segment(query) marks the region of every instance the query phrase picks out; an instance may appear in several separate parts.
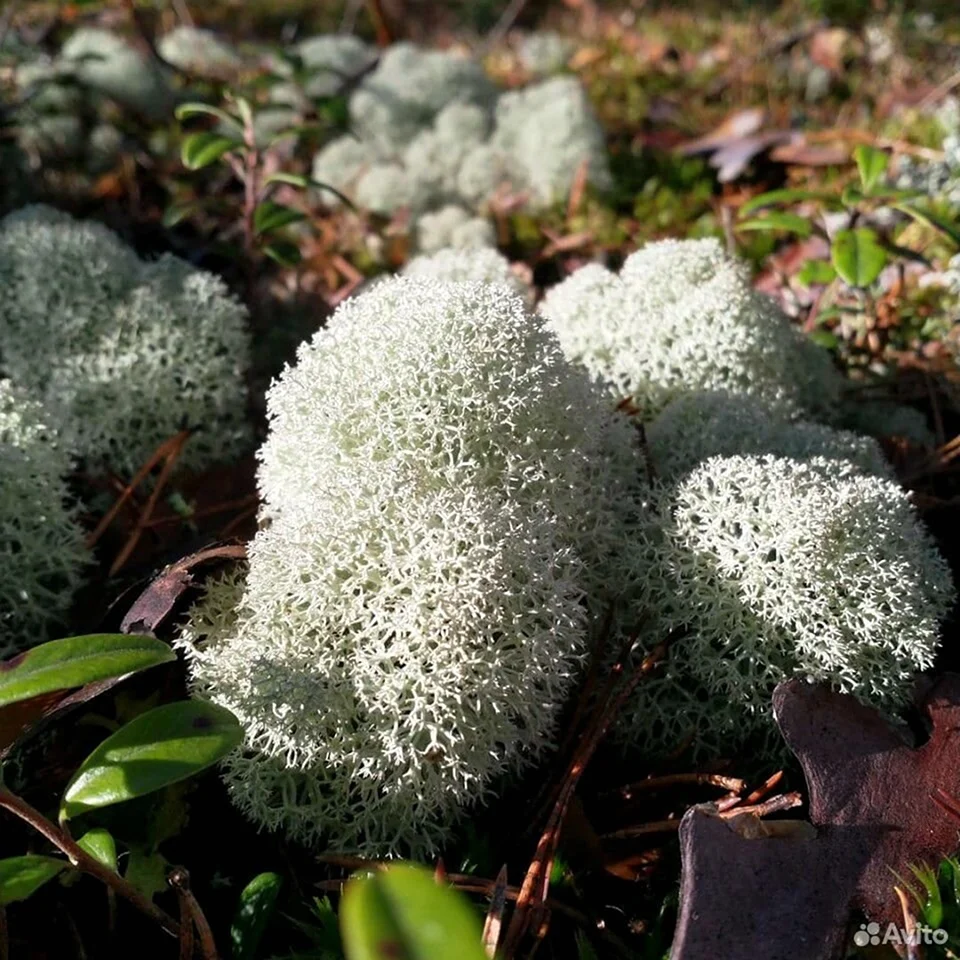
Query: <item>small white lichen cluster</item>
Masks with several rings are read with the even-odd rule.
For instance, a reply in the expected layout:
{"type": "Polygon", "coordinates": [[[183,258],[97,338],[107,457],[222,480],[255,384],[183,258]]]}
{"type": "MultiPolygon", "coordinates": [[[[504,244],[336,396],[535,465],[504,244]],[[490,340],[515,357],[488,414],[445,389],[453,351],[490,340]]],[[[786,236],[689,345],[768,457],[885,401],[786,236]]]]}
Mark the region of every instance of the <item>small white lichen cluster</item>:
{"type": "Polygon", "coordinates": [[[659,635],[679,634],[665,669],[642,684],[621,723],[620,736],[651,753],[669,753],[688,741],[696,755],[724,755],[754,737],[775,754],[779,741],[770,718],[770,697],[777,682],[796,676],[823,681],[890,712],[908,700],[913,676],[933,664],[941,620],[955,598],[949,570],[915,513],[908,495],[890,479],[863,474],[854,463],[816,456],[804,459],[757,455],[708,458],[675,483],[663,485],[653,498],[648,547],[647,609],[654,612],[659,635]]]}
{"type": "Polygon", "coordinates": [[[310,98],[323,98],[335,95],[373,63],[377,58],[377,51],[353,35],[319,35],[302,40],[295,46],[294,51],[310,75],[303,90],[310,98]]]}
{"type": "Polygon", "coordinates": [[[0,659],[6,658],[22,649],[50,639],[50,634],[64,618],[89,558],[65,481],[71,467],[70,458],[40,407],[14,388],[8,380],[0,380],[0,659]]]}
{"type": "Polygon", "coordinates": [[[944,135],[941,147],[944,155],[941,160],[928,161],[907,157],[900,158],[894,183],[899,189],[918,190],[930,198],[948,203],[955,207],[960,207],[960,102],[954,97],[947,97],[935,113],[935,118],[939,123],[944,135]]]}
{"type": "Polygon", "coordinates": [[[492,146],[503,158],[509,179],[515,189],[529,191],[534,206],[546,206],[568,195],[581,166],[586,165],[586,182],[601,190],[610,188],[611,180],[603,130],[591,107],[585,90],[576,77],[563,76],[503,94],[498,102],[492,146]]]}
{"type": "Polygon", "coordinates": [[[417,248],[426,255],[447,249],[467,250],[477,250],[484,247],[491,248],[496,247],[496,231],[492,223],[484,217],[474,216],[462,207],[453,204],[449,204],[433,212],[424,214],[417,220],[417,248]]]}
{"type": "MultiPolygon", "coordinates": [[[[447,219],[470,221],[469,246],[490,235],[472,220],[483,212],[497,188],[508,187],[527,194],[531,205],[541,207],[565,198],[585,163],[588,183],[603,190],[611,184],[603,133],[580,83],[573,77],[561,77],[498,96],[478,63],[450,53],[422,50],[406,42],[391,47],[348,100],[353,135],[335,139],[314,157],[313,179],[333,185],[365,209],[387,216],[407,208],[415,218],[443,207],[447,219]]],[[[428,243],[437,243],[432,226],[424,229],[428,243]]]]}
{"type": "Polygon", "coordinates": [[[588,645],[591,612],[601,612],[636,576],[628,533],[638,522],[639,454],[631,426],[611,416],[602,392],[563,359],[552,337],[505,286],[397,278],[345,302],[268,392],[270,431],[259,458],[265,525],[251,545],[248,576],[218,580],[193,612],[182,640],[197,693],[230,707],[246,726],[246,745],[226,764],[226,781],[237,804],[258,823],[328,847],[377,855],[423,855],[436,851],[457,818],[489,792],[496,778],[543,754],[588,645]]]}
{"type": "Polygon", "coordinates": [[[162,36],[157,43],[158,51],[167,62],[193,76],[214,80],[227,80],[236,76],[244,68],[244,58],[236,48],[213,31],[182,24],[162,36]]]}
{"type": "Polygon", "coordinates": [[[627,258],[618,275],[597,264],[586,265],[548,292],[541,306],[566,355],[608,384],[615,396],[632,399],[642,418],[651,418],[675,397],[695,390],[744,395],[788,415],[813,414],[824,420],[834,416],[842,383],[826,352],[812,344],[783,317],[769,299],[753,291],[745,265],[727,255],[715,239],[681,241],[667,240],[649,244],[627,258]]]}
{"type": "Polygon", "coordinates": [[[422,255],[412,258],[402,269],[402,274],[408,278],[446,282],[477,282],[504,285],[529,302],[532,295],[531,289],[511,268],[509,260],[495,249],[486,248],[473,250],[446,249],[430,255],[422,255]]]}
{"type": "Polygon", "coordinates": [[[221,280],[170,255],[145,263],[118,237],[100,224],[78,221],[48,207],[26,207],[0,220],[0,372],[41,403],[71,453],[87,460],[92,468],[106,467],[128,475],[136,471],[157,446],[187,426],[198,429],[185,447],[182,464],[193,468],[235,456],[248,442],[244,381],[249,349],[245,309],[229,294],[221,280]]]}
{"type": "Polygon", "coordinates": [[[529,74],[536,77],[546,77],[563,71],[575,49],[575,45],[570,39],[551,31],[529,33],[523,39],[519,48],[519,58],[522,65],[529,74]]]}

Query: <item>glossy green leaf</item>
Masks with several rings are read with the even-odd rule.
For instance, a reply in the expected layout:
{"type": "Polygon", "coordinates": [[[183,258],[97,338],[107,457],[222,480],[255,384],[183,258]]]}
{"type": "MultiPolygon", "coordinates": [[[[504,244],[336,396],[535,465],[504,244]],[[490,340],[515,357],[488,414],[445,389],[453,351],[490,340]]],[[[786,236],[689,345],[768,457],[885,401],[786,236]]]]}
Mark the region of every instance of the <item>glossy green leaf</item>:
{"type": "Polygon", "coordinates": [[[847,229],[838,231],[834,237],[831,247],[831,259],[835,268],[843,280],[852,286],[867,287],[875,281],[887,262],[887,253],[881,245],[875,232],[868,228],[862,227],[851,230],[847,229]]]}
{"type": "Polygon", "coordinates": [[[180,105],[175,112],[176,119],[181,120],[200,115],[206,115],[214,117],[235,130],[238,135],[243,131],[237,119],[224,110],[215,106],[200,102],[191,102],[180,105]]]}
{"type": "Polygon", "coordinates": [[[199,202],[193,201],[186,203],[169,205],[165,210],[162,219],[163,227],[172,228],[203,208],[199,202]]]}
{"type": "Polygon", "coordinates": [[[77,845],[97,861],[115,872],[118,870],[118,865],[116,844],[112,835],[105,828],[93,828],[77,840],[77,845]]]}
{"type": "Polygon", "coordinates": [[[69,819],[81,813],[145,795],[192,776],[214,764],[238,745],[242,738],[242,730],[236,718],[227,709],[202,701],[183,701],[155,708],[139,716],[106,739],[88,756],[67,785],[61,804],[61,820],[69,819]]]}
{"type": "Polygon", "coordinates": [[[761,218],[742,221],[735,226],[738,231],[786,231],[794,233],[803,238],[809,237],[812,232],[813,226],[808,219],[793,213],[778,211],[770,211],[761,218]]]}
{"type": "Polygon", "coordinates": [[[123,676],[174,660],[176,655],[168,645],[152,637],[120,634],[95,634],[68,638],[47,642],[0,663],[0,707],[56,691],[70,689],[108,678],[123,676]]]}
{"type": "Polygon", "coordinates": [[[889,155],[885,152],[869,145],[858,145],[852,152],[859,172],[861,185],[864,193],[871,194],[874,188],[879,182],[885,173],[889,163],[889,155]]]}
{"type": "Polygon", "coordinates": [[[269,233],[289,225],[306,219],[306,215],[298,210],[270,201],[265,201],[257,206],[254,212],[254,227],[257,234],[269,233]]]}
{"type": "Polygon", "coordinates": [[[254,960],[261,940],[274,910],[282,884],[282,878],[276,873],[266,872],[254,877],[241,893],[237,910],[231,928],[232,957],[236,960],[254,960]]]}
{"type": "Polygon", "coordinates": [[[482,931],[478,914],[464,896],[446,885],[437,883],[431,870],[414,864],[398,864],[368,875],[356,875],[348,882],[341,901],[340,920],[345,953],[350,960],[487,960],[481,943],[482,931]]]}
{"type": "Polygon", "coordinates": [[[184,165],[191,170],[199,170],[209,165],[219,159],[225,154],[241,145],[237,140],[212,132],[205,131],[188,135],[183,141],[181,149],[181,158],[184,165]]]}
{"type": "Polygon", "coordinates": [[[10,903],[27,899],[37,890],[69,866],[67,860],[37,855],[25,855],[0,860],[0,907],[10,903]]]}
{"type": "Polygon", "coordinates": [[[837,336],[829,330],[823,329],[819,329],[811,332],[808,336],[811,342],[826,349],[836,349],[839,345],[839,340],[837,336]]]}
{"type": "Polygon", "coordinates": [[[832,264],[825,260],[811,260],[805,262],[803,266],[797,274],[796,279],[805,286],[830,284],[836,278],[837,274],[832,264]]]}
{"type": "Polygon", "coordinates": [[[859,186],[850,184],[846,186],[841,193],[841,202],[843,206],[849,209],[857,207],[864,199],[864,194],[859,186]]]}
{"type": "Polygon", "coordinates": [[[960,247],[960,225],[952,223],[926,209],[921,209],[906,203],[893,204],[894,209],[906,214],[915,220],[944,234],[960,247]]]}
{"type": "Polygon", "coordinates": [[[803,189],[792,189],[786,188],[770,191],[753,197],[739,208],[739,216],[746,216],[762,208],[771,206],[786,205],[806,200],[831,201],[836,201],[836,195],[828,192],[803,189]]]}
{"type": "Polygon", "coordinates": [[[294,267],[301,261],[302,256],[298,245],[290,241],[280,238],[276,238],[263,247],[263,253],[283,267],[294,267]]]}

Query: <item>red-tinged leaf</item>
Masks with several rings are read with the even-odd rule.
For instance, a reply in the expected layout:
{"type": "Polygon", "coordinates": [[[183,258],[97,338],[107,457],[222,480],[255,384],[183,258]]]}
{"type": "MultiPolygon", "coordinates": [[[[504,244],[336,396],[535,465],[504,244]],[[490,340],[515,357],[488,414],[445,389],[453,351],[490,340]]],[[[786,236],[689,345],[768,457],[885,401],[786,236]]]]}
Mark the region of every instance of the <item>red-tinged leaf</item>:
{"type": "Polygon", "coordinates": [[[120,630],[125,633],[152,633],[171,614],[182,595],[196,583],[193,573],[194,569],[207,564],[245,559],[247,549],[241,544],[221,544],[189,555],[165,568],[149,585],[134,602],[123,619],[120,630]]]}

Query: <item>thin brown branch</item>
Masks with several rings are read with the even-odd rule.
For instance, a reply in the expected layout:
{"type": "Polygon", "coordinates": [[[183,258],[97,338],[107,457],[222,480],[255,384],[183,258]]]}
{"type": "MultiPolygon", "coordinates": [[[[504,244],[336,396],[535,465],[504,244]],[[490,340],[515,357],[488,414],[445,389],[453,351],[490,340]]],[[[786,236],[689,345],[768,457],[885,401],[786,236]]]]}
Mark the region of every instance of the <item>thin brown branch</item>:
{"type": "Polygon", "coordinates": [[[69,836],[22,799],[0,786],[0,808],[5,809],[29,825],[65,855],[76,869],[98,879],[156,922],[168,933],[175,937],[180,935],[180,924],[151,902],[116,872],[105,866],[84,851],[69,836]]]}
{"type": "Polygon", "coordinates": [[[507,883],[507,868],[505,864],[499,872],[483,928],[482,942],[487,955],[491,960],[495,957],[502,927],[502,921],[506,903],[507,883]]]}
{"type": "Polygon", "coordinates": [[[577,751],[571,760],[552,812],[546,824],[516,902],[516,907],[507,931],[503,947],[503,957],[508,958],[513,956],[523,938],[532,925],[537,924],[540,934],[545,933],[545,924],[541,921],[549,890],[550,877],[562,829],[572,799],[584,771],[597,747],[637,684],[663,660],[674,637],[670,636],[650,652],[615,698],[611,694],[623,672],[623,656],[613,667],[609,684],[594,721],[584,733],[577,751]]]}
{"type": "Polygon", "coordinates": [[[747,785],[745,781],[738,778],[719,775],[693,772],[694,773],[680,773],[648,778],[618,788],[605,794],[604,797],[618,796],[626,800],[632,799],[635,793],[660,789],[677,785],[689,784],[700,785],[709,785],[737,793],[742,793],[747,785]]]}
{"type": "Polygon", "coordinates": [[[164,459],[178,442],[180,437],[188,431],[182,432],[164,441],[138,471],[128,485],[124,487],[120,495],[98,524],[92,533],[87,538],[86,545],[88,549],[92,549],[119,513],[123,507],[135,494],[136,490],[143,482],[156,465],[164,459]]]}
{"type": "Polygon", "coordinates": [[[177,893],[181,908],[181,917],[185,910],[190,919],[192,926],[198,934],[202,954],[205,960],[218,960],[218,955],[211,928],[203,912],[190,887],[190,879],[188,871],[182,867],[176,867],[168,877],[168,883],[177,893]]]}
{"type": "Polygon", "coordinates": [[[719,812],[719,816],[723,819],[731,819],[743,815],[751,814],[761,818],[768,815],[801,806],[803,801],[800,792],[791,792],[786,794],[778,795],[758,804],[746,805],[719,812]]]}
{"type": "Polygon", "coordinates": [[[146,528],[146,524],[150,519],[161,494],[174,469],[185,444],[191,435],[191,431],[183,430],[172,439],[170,447],[165,457],[163,466],[137,523],[126,543],[111,565],[108,575],[113,576],[121,569],[135,548],[146,528]]]}
{"type": "Polygon", "coordinates": [[[773,774],[759,787],[742,800],[746,805],[756,804],[774,788],[783,779],[784,773],[782,769],[773,774]]]}

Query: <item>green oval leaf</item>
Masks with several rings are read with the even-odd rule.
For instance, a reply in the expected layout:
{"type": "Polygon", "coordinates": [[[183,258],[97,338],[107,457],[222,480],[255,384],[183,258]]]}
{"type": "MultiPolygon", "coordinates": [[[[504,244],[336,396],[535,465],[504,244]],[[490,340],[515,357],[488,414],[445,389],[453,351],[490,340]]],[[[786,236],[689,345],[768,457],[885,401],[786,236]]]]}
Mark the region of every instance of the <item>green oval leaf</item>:
{"type": "Polygon", "coordinates": [[[770,211],[760,218],[743,221],[736,225],[736,229],[740,231],[764,231],[785,230],[796,234],[804,238],[809,237],[812,232],[812,225],[809,220],[799,215],[787,212],[770,211]]]}
{"type": "Polygon", "coordinates": [[[298,245],[290,241],[280,238],[276,238],[263,247],[263,252],[280,265],[286,267],[294,267],[301,261],[302,256],[298,245]]]}
{"type": "Polygon", "coordinates": [[[213,132],[205,131],[188,135],[183,141],[181,149],[181,158],[184,165],[191,170],[199,170],[213,163],[225,154],[242,145],[239,141],[213,132]]]}
{"type": "Polygon", "coordinates": [[[0,707],[47,693],[75,688],[99,680],[126,675],[174,660],[176,655],[167,644],[150,636],[114,634],[95,634],[68,638],[47,642],[0,663],[0,707]]]}
{"type": "Polygon", "coordinates": [[[223,109],[201,102],[190,102],[180,105],[175,111],[175,115],[178,120],[182,120],[199,115],[206,115],[214,117],[235,129],[238,134],[242,133],[242,127],[236,119],[223,109]]]}
{"type": "Polygon", "coordinates": [[[875,186],[883,176],[889,164],[889,157],[887,153],[869,145],[858,145],[852,152],[859,172],[861,185],[865,194],[870,194],[875,186]]]}
{"type": "Polygon", "coordinates": [[[348,960],[475,960],[486,960],[479,917],[467,899],[445,884],[438,884],[429,869],[414,864],[398,864],[369,875],[355,875],[347,884],[341,901],[340,919],[345,951],[348,960]]]}
{"type": "Polygon", "coordinates": [[[868,228],[863,227],[852,230],[846,229],[838,231],[833,239],[831,247],[831,261],[843,280],[852,286],[867,287],[875,281],[887,262],[887,254],[874,231],[868,228]]]}
{"type": "Polygon", "coordinates": [[[237,746],[242,738],[242,730],[236,718],[227,709],[202,701],[183,701],[155,708],[139,716],[102,742],[86,759],[68,783],[61,804],[60,820],[66,820],[86,811],[114,804],[145,795],[192,776],[215,763],[237,746]]]}
{"type": "Polygon", "coordinates": [[[307,218],[305,214],[292,208],[270,201],[264,201],[256,207],[254,214],[254,226],[256,234],[268,233],[280,229],[293,223],[302,221],[307,218]]]}
{"type": "Polygon", "coordinates": [[[812,259],[806,261],[795,277],[803,286],[820,285],[826,285],[836,279],[837,273],[832,264],[824,260],[816,260],[812,259]]]}
{"type": "Polygon", "coordinates": [[[10,903],[27,899],[37,890],[55,877],[69,865],[66,860],[38,855],[25,855],[0,860],[0,907],[10,903]]]}
{"type": "Polygon", "coordinates": [[[960,230],[957,225],[951,223],[928,210],[918,208],[909,203],[897,203],[892,206],[901,212],[906,214],[915,220],[944,234],[960,247],[960,230]]]}
{"type": "Polygon", "coordinates": [[[274,909],[282,884],[282,878],[276,873],[266,872],[254,877],[241,893],[237,910],[231,928],[232,957],[236,960],[254,960],[261,940],[274,909]]]}
{"type": "Polygon", "coordinates": [[[746,216],[762,208],[784,204],[790,204],[805,200],[836,201],[836,195],[827,192],[804,189],[792,189],[786,188],[766,192],[752,198],[741,206],[738,211],[740,216],[746,216]]]}
{"type": "Polygon", "coordinates": [[[92,857],[103,865],[117,873],[118,867],[116,844],[111,834],[105,828],[93,828],[77,840],[77,845],[92,857]]]}

